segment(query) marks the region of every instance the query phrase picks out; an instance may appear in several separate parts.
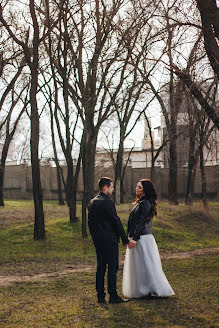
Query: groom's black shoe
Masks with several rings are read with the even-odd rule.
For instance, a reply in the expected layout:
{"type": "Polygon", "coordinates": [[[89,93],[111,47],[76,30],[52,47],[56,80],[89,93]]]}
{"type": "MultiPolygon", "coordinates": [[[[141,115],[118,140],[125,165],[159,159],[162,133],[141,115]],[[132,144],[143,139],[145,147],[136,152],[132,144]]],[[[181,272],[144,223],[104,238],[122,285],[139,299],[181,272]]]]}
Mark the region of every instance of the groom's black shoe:
{"type": "Polygon", "coordinates": [[[102,304],[106,303],[105,298],[106,297],[98,297],[98,303],[102,303],[102,304]]]}
{"type": "Polygon", "coordinates": [[[109,302],[111,304],[115,304],[128,302],[130,300],[125,299],[125,300],[118,296],[114,297],[110,297],[109,302]]]}
{"type": "Polygon", "coordinates": [[[103,292],[101,293],[97,293],[98,303],[106,303],[105,299],[105,295],[107,295],[103,292]]]}

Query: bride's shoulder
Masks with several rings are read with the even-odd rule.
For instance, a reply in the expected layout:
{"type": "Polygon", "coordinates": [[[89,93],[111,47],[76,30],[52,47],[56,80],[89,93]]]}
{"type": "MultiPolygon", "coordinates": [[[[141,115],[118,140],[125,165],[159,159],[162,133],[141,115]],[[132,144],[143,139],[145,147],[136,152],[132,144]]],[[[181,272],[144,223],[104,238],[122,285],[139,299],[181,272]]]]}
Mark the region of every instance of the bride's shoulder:
{"type": "Polygon", "coordinates": [[[142,197],[142,198],[139,202],[140,205],[144,207],[151,207],[151,203],[150,202],[146,197],[142,197]]]}
{"type": "Polygon", "coordinates": [[[150,203],[150,201],[145,197],[147,196],[145,196],[141,197],[141,199],[139,201],[139,203],[147,202],[150,203]]]}

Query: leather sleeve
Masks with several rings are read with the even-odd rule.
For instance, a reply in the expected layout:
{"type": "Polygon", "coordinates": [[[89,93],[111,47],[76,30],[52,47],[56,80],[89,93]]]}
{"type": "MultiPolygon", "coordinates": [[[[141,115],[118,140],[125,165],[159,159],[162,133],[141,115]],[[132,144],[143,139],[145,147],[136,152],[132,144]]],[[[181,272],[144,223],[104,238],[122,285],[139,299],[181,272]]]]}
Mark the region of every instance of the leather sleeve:
{"type": "Polygon", "coordinates": [[[91,236],[94,237],[95,233],[95,222],[94,209],[94,205],[92,200],[91,200],[88,206],[88,224],[91,236]]]}
{"type": "Polygon", "coordinates": [[[138,220],[136,223],[136,227],[133,235],[133,239],[136,241],[140,239],[141,233],[145,227],[145,225],[150,219],[151,209],[151,205],[149,201],[147,200],[145,200],[138,205],[140,205],[139,207],[138,220]]]}
{"type": "Polygon", "coordinates": [[[122,239],[123,244],[127,244],[129,241],[127,236],[125,232],[122,224],[120,219],[117,215],[116,209],[114,204],[111,200],[106,202],[106,205],[105,209],[108,217],[112,220],[111,222],[116,232],[122,239]]]}

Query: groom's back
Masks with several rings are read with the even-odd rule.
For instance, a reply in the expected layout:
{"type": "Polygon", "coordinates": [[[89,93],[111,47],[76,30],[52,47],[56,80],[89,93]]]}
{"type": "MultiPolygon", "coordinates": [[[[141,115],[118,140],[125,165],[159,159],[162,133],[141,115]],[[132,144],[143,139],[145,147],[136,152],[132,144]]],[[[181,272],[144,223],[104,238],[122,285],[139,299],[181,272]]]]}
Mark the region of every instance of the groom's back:
{"type": "Polygon", "coordinates": [[[98,242],[107,242],[110,240],[118,240],[118,237],[113,225],[113,217],[111,213],[113,213],[113,208],[114,206],[112,200],[107,196],[101,195],[103,194],[98,194],[96,197],[91,200],[88,206],[88,223],[91,235],[95,243],[98,242]]]}

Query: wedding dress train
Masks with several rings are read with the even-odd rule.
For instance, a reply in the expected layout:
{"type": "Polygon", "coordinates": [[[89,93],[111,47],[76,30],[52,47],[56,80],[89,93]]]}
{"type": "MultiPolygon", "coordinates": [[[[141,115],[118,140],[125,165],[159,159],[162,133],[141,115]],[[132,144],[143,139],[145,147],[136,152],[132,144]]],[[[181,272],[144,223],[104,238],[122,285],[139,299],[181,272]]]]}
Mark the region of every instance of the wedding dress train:
{"type": "Polygon", "coordinates": [[[138,298],[146,296],[152,294],[161,297],[163,297],[175,295],[173,290],[170,285],[163,271],[159,253],[157,245],[153,235],[151,233],[146,235],[142,235],[138,241],[136,247],[132,249],[127,248],[126,252],[123,272],[123,276],[122,291],[124,296],[130,298],[138,298]]]}

